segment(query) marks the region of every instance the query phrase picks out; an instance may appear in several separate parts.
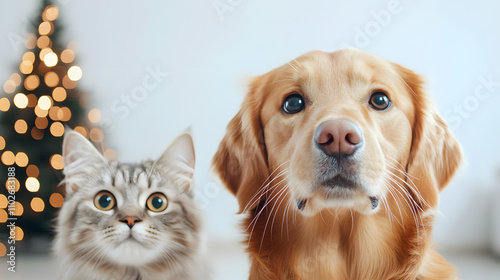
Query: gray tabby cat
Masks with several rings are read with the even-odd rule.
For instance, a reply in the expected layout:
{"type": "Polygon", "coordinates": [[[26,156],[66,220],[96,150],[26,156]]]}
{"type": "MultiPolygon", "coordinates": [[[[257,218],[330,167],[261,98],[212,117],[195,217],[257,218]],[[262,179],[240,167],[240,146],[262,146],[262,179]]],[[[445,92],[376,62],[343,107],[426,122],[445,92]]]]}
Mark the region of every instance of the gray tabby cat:
{"type": "Polygon", "coordinates": [[[54,250],[60,266],[59,279],[109,280],[114,279],[126,280],[149,279],[207,279],[205,268],[200,256],[200,216],[194,201],[192,188],[195,157],[192,139],[188,133],[184,133],[177,137],[157,161],[146,161],[139,164],[125,164],[106,160],[87,139],[77,132],[68,129],[64,136],[63,150],[66,197],[58,217],[54,250]]]}

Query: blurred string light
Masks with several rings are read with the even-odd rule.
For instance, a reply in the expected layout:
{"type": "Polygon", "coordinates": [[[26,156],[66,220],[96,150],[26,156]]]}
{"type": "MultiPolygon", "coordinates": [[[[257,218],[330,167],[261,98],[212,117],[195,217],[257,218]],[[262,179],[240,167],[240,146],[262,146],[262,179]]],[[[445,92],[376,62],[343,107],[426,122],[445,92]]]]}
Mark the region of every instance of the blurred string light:
{"type": "Polygon", "coordinates": [[[19,93],[15,95],[13,101],[16,107],[20,108],[18,109],[23,109],[27,107],[28,103],[28,99],[26,95],[22,93],[19,93]]]}
{"type": "MultiPolygon", "coordinates": [[[[59,17],[59,9],[54,5],[47,5],[44,9],[41,16],[42,20],[34,31],[26,35],[24,44],[27,49],[23,55],[18,67],[19,73],[14,73],[6,80],[1,88],[6,93],[0,100],[0,112],[18,112],[12,122],[11,131],[24,137],[30,137],[35,140],[43,140],[48,135],[58,138],[63,136],[65,131],[65,123],[74,119],[75,115],[79,116],[77,111],[72,112],[74,106],[85,106],[88,102],[85,95],[77,96],[71,96],[71,91],[83,77],[83,71],[79,66],[69,65],[75,61],[75,54],[78,50],[78,43],[70,40],[65,49],[60,50],[50,36],[57,30],[53,22],[59,17]],[[69,97],[76,101],[76,105],[65,104],[69,97]],[[31,114],[33,118],[27,118],[26,114],[31,114]],[[43,88],[43,94],[39,93],[43,88]]],[[[15,192],[21,192],[16,197],[24,198],[24,203],[20,199],[15,201],[14,216],[33,215],[40,215],[49,209],[60,208],[64,201],[63,195],[57,192],[53,186],[44,185],[41,172],[47,166],[54,170],[61,171],[64,167],[63,159],[61,154],[54,154],[41,163],[35,156],[32,160],[28,151],[10,147],[7,135],[1,135],[0,140],[0,160],[6,167],[15,166],[17,174],[25,173],[21,183],[16,177],[4,182],[6,190],[13,186],[15,192]],[[50,196],[43,195],[49,191],[50,196]]],[[[102,143],[105,133],[98,127],[88,128],[81,124],[73,129],[95,142],[102,143]]],[[[6,195],[0,193],[0,224],[6,223],[9,215],[8,202],[6,195]]],[[[95,108],[87,111],[84,122],[98,124],[101,119],[101,112],[95,108]]],[[[17,241],[23,240],[25,232],[20,226],[15,227],[17,241]]],[[[6,252],[6,242],[0,239],[0,256],[4,256],[6,252]]],[[[109,149],[104,149],[104,155],[111,157],[116,157],[116,151],[109,149]]]]}

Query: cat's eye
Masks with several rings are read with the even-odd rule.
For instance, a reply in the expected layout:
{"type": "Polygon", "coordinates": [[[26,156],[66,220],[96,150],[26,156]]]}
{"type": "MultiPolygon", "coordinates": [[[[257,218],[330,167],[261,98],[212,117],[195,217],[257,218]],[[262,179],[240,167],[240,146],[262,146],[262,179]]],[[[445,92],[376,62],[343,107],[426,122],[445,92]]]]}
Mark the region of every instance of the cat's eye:
{"type": "Polygon", "coordinates": [[[94,200],[94,204],[97,209],[104,211],[108,211],[114,208],[116,201],[114,197],[110,192],[106,191],[101,191],[95,196],[94,200]]]}
{"type": "Polygon", "coordinates": [[[374,92],[371,96],[369,102],[369,104],[373,109],[378,110],[384,110],[388,108],[390,106],[391,102],[388,96],[383,92],[374,92]]]}
{"type": "Polygon", "coordinates": [[[303,110],[305,106],[305,103],[303,98],[300,94],[296,93],[294,93],[286,97],[283,103],[283,111],[288,114],[295,114],[303,110]]]}
{"type": "Polygon", "coordinates": [[[168,202],[167,198],[164,194],[160,193],[154,193],[147,199],[146,206],[148,209],[154,212],[160,212],[164,211],[167,207],[168,206],[168,202]]]}

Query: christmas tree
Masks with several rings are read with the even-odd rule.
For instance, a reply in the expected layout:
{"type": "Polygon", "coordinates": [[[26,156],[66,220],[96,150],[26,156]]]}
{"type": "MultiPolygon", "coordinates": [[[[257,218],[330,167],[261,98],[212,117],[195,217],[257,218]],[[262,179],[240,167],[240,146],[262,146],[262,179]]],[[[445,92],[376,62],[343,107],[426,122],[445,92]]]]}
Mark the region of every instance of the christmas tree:
{"type": "MultiPolygon", "coordinates": [[[[102,144],[104,133],[96,125],[100,120],[100,111],[88,108],[89,96],[77,89],[77,82],[82,76],[82,69],[75,65],[75,51],[72,47],[73,42],[62,44],[60,37],[59,8],[48,0],[44,0],[37,21],[33,23],[33,33],[27,34],[25,42],[26,49],[16,70],[3,85],[3,91],[0,101],[0,147],[1,161],[4,166],[0,176],[0,180],[6,186],[0,194],[0,224],[3,233],[7,228],[4,224],[8,218],[17,218],[15,231],[17,240],[43,234],[51,234],[54,215],[63,202],[63,189],[57,187],[62,178],[63,163],[61,154],[62,140],[66,125],[72,128],[98,144],[102,144]],[[9,193],[15,193],[15,200],[9,193]]],[[[7,236],[0,236],[0,247],[6,246],[7,236]]]]}

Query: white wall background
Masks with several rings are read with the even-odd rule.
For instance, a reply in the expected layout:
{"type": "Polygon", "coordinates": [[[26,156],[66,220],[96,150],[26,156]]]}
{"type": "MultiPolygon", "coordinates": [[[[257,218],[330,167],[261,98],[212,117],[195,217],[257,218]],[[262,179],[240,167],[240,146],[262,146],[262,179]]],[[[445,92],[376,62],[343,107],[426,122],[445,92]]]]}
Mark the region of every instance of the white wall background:
{"type": "MultiPolygon", "coordinates": [[[[493,191],[499,187],[500,155],[500,131],[498,123],[500,116],[500,38],[498,28],[500,24],[500,1],[430,1],[391,0],[381,1],[285,1],[246,0],[120,1],[83,1],[59,0],[60,18],[64,25],[64,40],[78,40],[80,48],[76,58],[84,73],[78,86],[94,95],[94,104],[113,125],[107,135],[110,146],[119,151],[120,159],[134,161],[158,156],[173,138],[189,126],[195,137],[198,158],[196,179],[206,218],[206,227],[211,238],[235,238],[237,220],[234,214],[237,209],[235,199],[217,185],[209,172],[210,161],[230,119],[237,111],[244,95],[246,77],[266,72],[309,50],[333,51],[347,45],[360,48],[403,65],[427,77],[429,93],[433,96],[462,144],[468,161],[442,195],[439,217],[435,229],[435,241],[443,247],[487,248],[489,244],[493,191]],[[159,82],[134,109],[121,101],[134,92],[152,68],[170,74],[159,82]],[[229,9],[219,15],[213,4],[226,4],[229,9]],[[482,86],[481,79],[497,82],[489,88],[482,86]],[[479,98],[474,94],[479,87],[479,98]]],[[[28,20],[38,11],[38,1],[0,1],[0,86],[18,66],[24,48],[11,42],[10,38],[25,35],[28,20]]]]}

